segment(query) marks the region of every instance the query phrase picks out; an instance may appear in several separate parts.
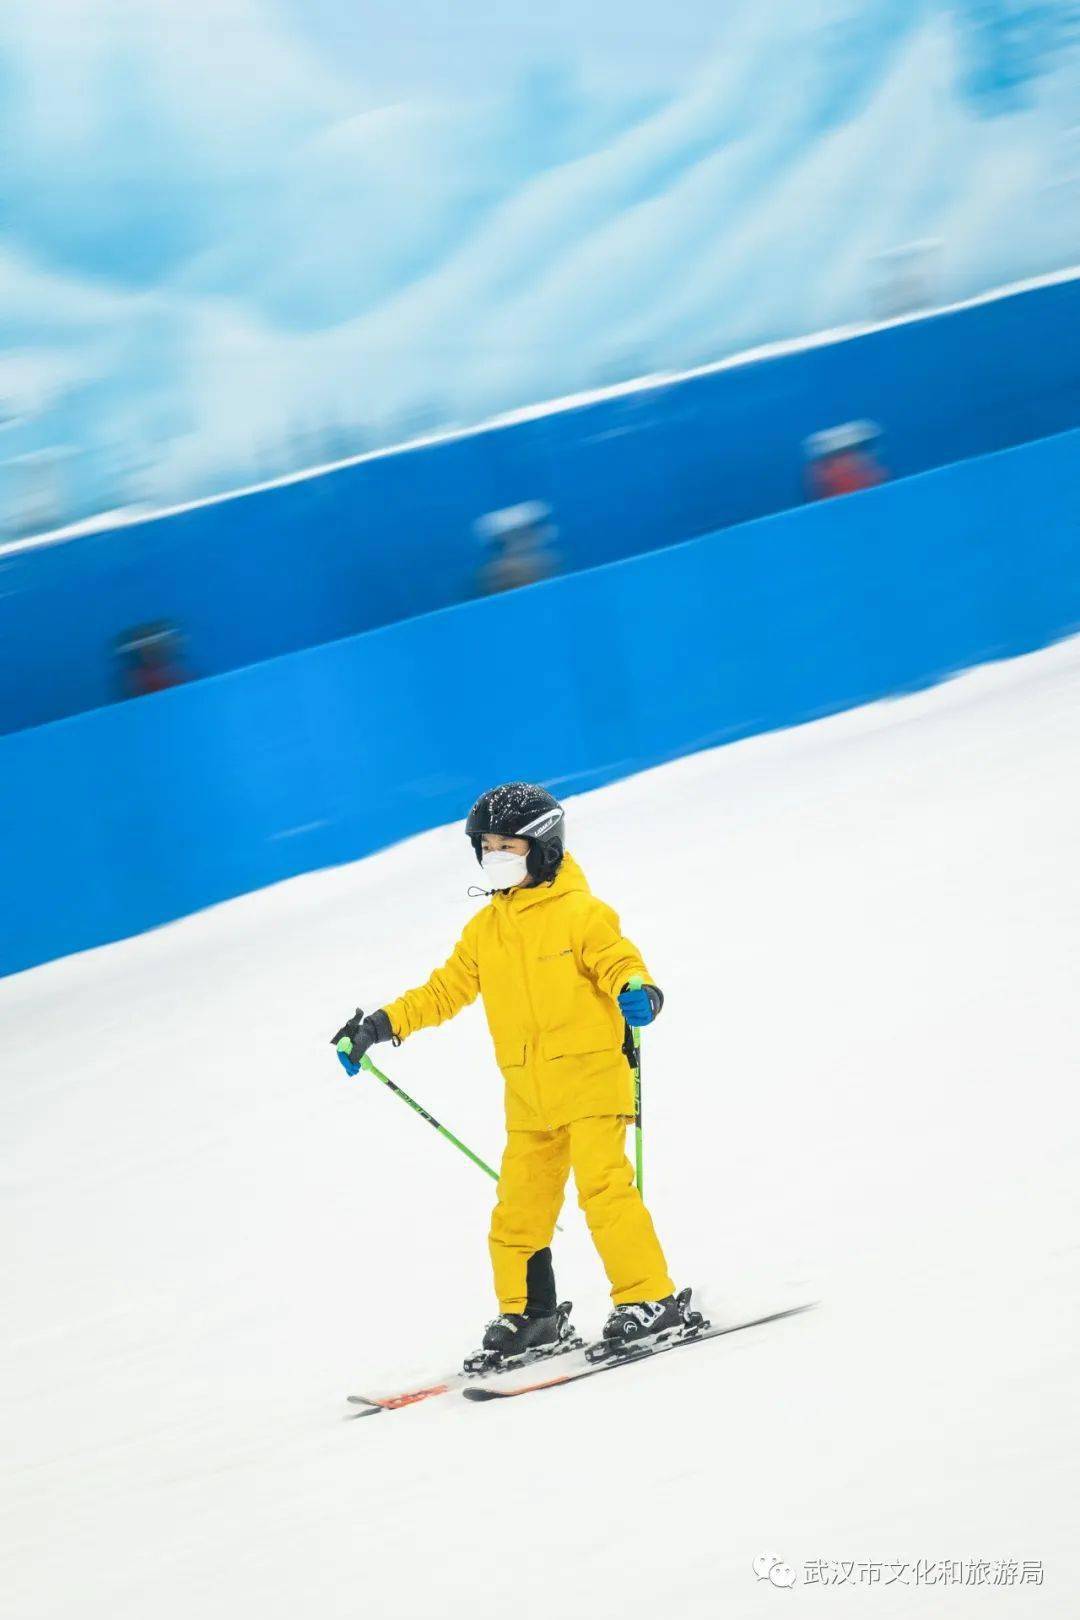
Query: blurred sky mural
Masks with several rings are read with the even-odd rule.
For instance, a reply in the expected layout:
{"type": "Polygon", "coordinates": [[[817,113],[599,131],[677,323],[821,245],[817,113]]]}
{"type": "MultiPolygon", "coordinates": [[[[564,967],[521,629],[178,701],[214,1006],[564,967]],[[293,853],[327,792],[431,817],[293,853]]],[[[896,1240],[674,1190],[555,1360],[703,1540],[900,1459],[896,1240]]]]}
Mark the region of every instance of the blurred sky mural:
{"type": "Polygon", "coordinates": [[[946,301],[1080,260],[1080,0],[681,0],[670,8],[624,0],[201,0],[5,0],[0,10],[0,497],[17,513],[19,488],[48,468],[48,518],[206,494],[529,402],[651,371],[702,363],[757,344],[875,315],[890,265],[914,263],[918,297],[946,301]]]}

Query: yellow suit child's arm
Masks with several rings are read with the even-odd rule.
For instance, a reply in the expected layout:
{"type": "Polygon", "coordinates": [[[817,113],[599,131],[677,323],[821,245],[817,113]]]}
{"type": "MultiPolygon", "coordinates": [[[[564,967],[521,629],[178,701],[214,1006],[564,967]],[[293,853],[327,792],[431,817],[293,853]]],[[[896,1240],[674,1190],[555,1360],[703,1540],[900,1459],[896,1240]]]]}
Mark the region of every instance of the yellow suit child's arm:
{"type": "Polygon", "coordinates": [[[654,982],[636,946],[622,934],[618,917],[612,909],[598,900],[593,900],[587,913],[580,945],[581,960],[587,972],[601,990],[616,998],[633,976],[639,976],[647,983],[654,982]]]}
{"type": "Polygon", "coordinates": [[[424,985],[408,991],[396,1000],[386,1004],[384,1008],[396,1037],[401,1040],[423,1028],[435,1026],[454,1016],[475,999],[479,992],[479,975],[472,947],[471,930],[467,927],[450,957],[442,967],[435,970],[424,985]]]}

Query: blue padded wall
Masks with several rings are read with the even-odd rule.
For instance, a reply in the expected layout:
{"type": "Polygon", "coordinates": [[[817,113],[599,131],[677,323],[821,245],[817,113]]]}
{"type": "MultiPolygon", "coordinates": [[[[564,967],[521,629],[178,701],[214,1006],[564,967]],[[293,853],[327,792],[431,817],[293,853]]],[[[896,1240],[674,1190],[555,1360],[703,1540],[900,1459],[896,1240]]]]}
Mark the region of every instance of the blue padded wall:
{"type": "Polygon", "coordinates": [[[872,417],[884,427],[883,459],[898,477],[1062,431],[1080,423],[1080,278],[833,343],[701,375],[411,449],[119,529],[0,555],[0,734],[113,701],[112,638],[142,620],[169,619],[188,635],[190,667],[198,675],[214,674],[468,600],[482,556],[470,530],[478,513],[528,498],[548,499],[555,511],[564,567],[584,569],[802,504],[802,441],[809,432],[855,417],[872,417]]]}
{"type": "Polygon", "coordinates": [[[490,781],[526,775],[573,793],[687,752],[925,684],[965,665],[1031,650],[1080,626],[1080,429],[836,500],[798,509],[495,598],[467,603],[175,689],[0,738],[0,974],[134,933],[214,902],[310,869],[351,859],[460,815],[490,781]],[[524,717],[519,731],[477,727],[474,696],[527,656],[532,710],[545,716],[542,728],[524,717]],[[378,739],[378,793],[347,768],[351,739],[378,739]]]}

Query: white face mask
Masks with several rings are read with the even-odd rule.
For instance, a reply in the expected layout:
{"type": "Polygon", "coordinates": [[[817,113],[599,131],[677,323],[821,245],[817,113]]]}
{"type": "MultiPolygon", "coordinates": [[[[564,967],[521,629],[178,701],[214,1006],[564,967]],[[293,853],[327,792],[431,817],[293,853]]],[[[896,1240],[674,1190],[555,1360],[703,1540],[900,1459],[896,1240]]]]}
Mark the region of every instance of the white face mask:
{"type": "Polygon", "coordinates": [[[485,850],[482,855],[482,868],[493,889],[504,890],[512,888],[525,881],[528,876],[527,865],[527,857],[503,850],[485,850]]]}

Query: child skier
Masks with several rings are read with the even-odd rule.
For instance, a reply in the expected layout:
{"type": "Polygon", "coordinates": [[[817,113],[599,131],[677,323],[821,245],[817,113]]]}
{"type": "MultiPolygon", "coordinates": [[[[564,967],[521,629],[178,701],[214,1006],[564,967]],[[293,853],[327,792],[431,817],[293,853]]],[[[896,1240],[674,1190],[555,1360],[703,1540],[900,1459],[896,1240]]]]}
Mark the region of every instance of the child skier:
{"type": "Polygon", "coordinates": [[[570,1168],[574,1171],[579,1201],[609,1280],[614,1307],[603,1328],[604,1339],[623,1342],[679,1325],[688,1317],[686,1295],[676,1297],[661,1248],[624,1151],[626,1126],[634,1111],[632,1077],[624,1047],[626,1027],[650,1024],[664,1003],[637,950],[621,933],[615,913],[591,894],[581,869],[564,849],[564,810],[548,792],[531,784],[509,783],[486,792],[473,807],[465,827],[487,881],[489,903],[471,919],[448,961],[427,982],[364,1018],[359,1012],[332,1039],[352,1041],[347,1062],[355,1065],[377,1041],[399,1042],[418,1030],[440,1024],[482,995],[499,1067],[504,1077],[507,1138],[488,1243],[501,1315],[487,1326],[477,1364],[555,1346],[572,1336],[567,1308],[557,1307],[550,1244],[570,1168]]]}

